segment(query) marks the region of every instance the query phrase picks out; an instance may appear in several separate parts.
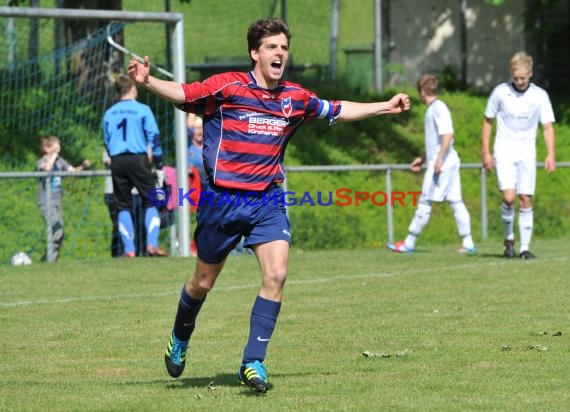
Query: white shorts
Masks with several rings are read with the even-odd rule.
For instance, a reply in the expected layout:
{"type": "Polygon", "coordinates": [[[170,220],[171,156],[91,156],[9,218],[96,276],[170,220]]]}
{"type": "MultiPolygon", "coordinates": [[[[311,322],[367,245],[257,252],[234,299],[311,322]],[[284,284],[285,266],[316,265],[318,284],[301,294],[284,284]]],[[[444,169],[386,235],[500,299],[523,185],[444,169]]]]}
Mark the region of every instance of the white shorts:
{"type": "Polygon", "coordinates": [[[433,166],[428,166],[424,176],[422,187],[422,197],[430,201],[437,202],[447,201],[450,202],[455,202],[462,201],[460,172],[459,168],[461,164],[457,163],[454,165],[442,170],[439,175],[434,175],[434,170],[433,166]]]}
{"type": "Polygon", "coordinates": [[[502,191],[509,189],[515,190],[516,194],[530,195],[534,195],[536,180],[536,157],[521,157],[516,159],[512,156],[495,156],[495,164],[499,188],[502,191]]]}

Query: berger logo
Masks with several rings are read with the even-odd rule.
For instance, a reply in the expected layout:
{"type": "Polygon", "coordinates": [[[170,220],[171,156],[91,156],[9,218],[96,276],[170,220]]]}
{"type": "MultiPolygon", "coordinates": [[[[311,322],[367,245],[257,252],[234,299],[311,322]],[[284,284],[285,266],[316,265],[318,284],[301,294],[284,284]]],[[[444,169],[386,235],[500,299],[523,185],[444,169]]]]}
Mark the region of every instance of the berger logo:
{"type": "Polygon", "coordinates": [[[292,111],[291,97],[286,97],[288,98],[282,99],[281,104],[282,112],[286,115],[284,116],[288,117],[291,115],[292,111]]]}

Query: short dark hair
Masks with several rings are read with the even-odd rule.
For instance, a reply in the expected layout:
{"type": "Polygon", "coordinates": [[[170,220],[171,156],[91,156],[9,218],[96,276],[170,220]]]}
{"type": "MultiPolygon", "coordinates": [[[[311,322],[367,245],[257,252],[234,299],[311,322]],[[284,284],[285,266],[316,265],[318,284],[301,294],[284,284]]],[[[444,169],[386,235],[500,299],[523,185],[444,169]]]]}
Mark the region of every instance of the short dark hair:
{"type": "Polygon", "coordinates": [[[419,79],[417,83],[418,92],[424,91],[427,96],[433,96],[437,95],[438,91],[438,82],[437,77],[431,74],[423,74],[419,79]]]}
{"type": "MultiPolygon", "coordinates": [[[[264,19],[258,20],[251,24],[247,32],[248,52],[250,56],[251,50],[256,50],[261,46],[261,41],[264,37],[281,34],[282,32],[287,38],[288,44],[290,43],[291,37],[287,24],[279,18],[272,18],[268,19],[264,19]]],[[[255,62],[252,59],[252,68],[255,62]]]]}
{"type": "Polygon", "coordinates": [[[115,82],[116,89],[120,96],[121,97],[122,97],[128,93],[135,84],[133,80],[127,75],[123,74],[119,75],[115,82]]]}
{"type": "Polygon", "coordinates": [[[40,149],[43,154],[45,154],[45,149],[52,146],[56,143],[60,143],[61,145],[60,140],[57,136],[53,135],[45,135],[40,137],[40,149]]]}

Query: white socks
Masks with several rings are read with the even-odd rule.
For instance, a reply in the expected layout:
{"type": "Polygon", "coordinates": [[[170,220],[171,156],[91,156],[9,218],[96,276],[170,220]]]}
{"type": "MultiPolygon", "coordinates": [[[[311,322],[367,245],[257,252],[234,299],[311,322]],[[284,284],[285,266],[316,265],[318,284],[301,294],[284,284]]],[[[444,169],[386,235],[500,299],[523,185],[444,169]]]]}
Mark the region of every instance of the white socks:
{"type": "Polygon", "coordinates": [[[528,251],[531,240],[533,228],[533,210],[531,206],[530,208],[520,209],[519,212],[519,221],[520,243],[520,252],[528,251]]]}
{"type": "MultiPolygon", "coordinates": [[[[405,247],[409,250],[414,250],[416,241],[422,231],[429,221],[432,207],[430,203],[424,202],[420,202],[416,210],[412,221],[408,229],[409,234],[407,236],[404,241],[405,247]]],[[[462,239],[462,246],[467,249],[473,249],[474,245],[471,233],[471,225],[469,213],[463,201],[449,203],[453,210],[456,224],[459,234],[462,239]]]]}
{"type": "Polygon", "coordinates": [[[450,203],[454,213],[454,216],[458,232],[462,239],[462,246],[467,249],[473,249],[474,246],[471,234],[470,217],[469,213],[463,201],[450,203]]]}
{"type": "Polygon", "coordinates": [[[407,249],[411,250],[415,250],[415,243],[418,237],[422,231],[429,221],[431,213],[431,204],[429,203],[420,202],[416,210],[413,218],[408,230],[409,233],[404,242],[407,249]]]}
{"type": "Polygon", "coordinates": [[[503,202],[500,207],[501,212],[501,216],[504,226],[504,238],[510,240],[514,240],[514,232],[513,228],[514,220],[514,208],[512,205],[509,207],[503,202]]]}
{"type": "MultiPolygon", "coordinates": [[[[531,241],[533,228],[533,211],[532,207],[527,208],[519,208],[519,220],[520,246],[520,251],[521,253],[528,250],[531,241]]],[[[514,218],[515,212],[513,206],[509,207],[502,203],[500,208],[501,210],[501,216],[504,226],[504,235],[505,239],[512,240],[514,239],[514,218]]]]}

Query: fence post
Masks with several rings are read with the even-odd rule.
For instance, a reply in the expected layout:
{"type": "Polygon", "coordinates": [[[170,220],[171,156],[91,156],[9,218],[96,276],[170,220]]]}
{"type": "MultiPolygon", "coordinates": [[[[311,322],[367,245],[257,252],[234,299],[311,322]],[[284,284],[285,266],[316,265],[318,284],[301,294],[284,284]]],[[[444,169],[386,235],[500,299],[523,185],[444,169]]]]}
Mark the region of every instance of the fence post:
{"type": "MultiPolygon", "coordinates": [[[[388,239],[389,242],[393,243],[394,241],[393,209],[391,201],[389,200],[386,204],[387,219],[388,239]]],[[[388,199],[391,199],[392,188],[391,175],[391,168],[386,168],[386,192],[388,199]]]]}
{"type": "Polygon", "coordinates": [[[52,178],[51,173],[45,179],[46,206],[46,214],[45,218],[46,222],[46,262],[53,262],[53,254],[54,248],[52,234],[53,224],[54,224],[53,220],[52,187],[52,178]]]}
{"type": "Polygon", "coordinates": [[[176,226],[176,222],[169,226],[169,240],[170,246],[171,256],[180,256],[180,245],[178,240],[176,226]]]}
{"type": "Polygon", "coordinates": [[[482,240],[486,240],[487,238],[488,221],[487,218],[487,199],[486,176],[486,171],[483,166],[480,170],[480,177],[481,191],[480,195],[481,203],[481,220],[482,240]]]}

